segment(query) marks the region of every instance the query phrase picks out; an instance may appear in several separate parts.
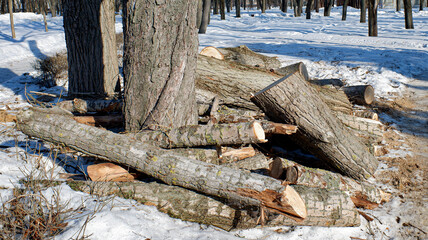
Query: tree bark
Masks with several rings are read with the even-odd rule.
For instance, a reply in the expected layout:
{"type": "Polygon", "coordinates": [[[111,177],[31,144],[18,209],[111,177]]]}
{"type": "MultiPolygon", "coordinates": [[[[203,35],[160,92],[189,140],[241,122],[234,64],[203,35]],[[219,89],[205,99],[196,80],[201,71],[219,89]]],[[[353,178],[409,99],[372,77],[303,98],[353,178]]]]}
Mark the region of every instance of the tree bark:
{"type": "MultiPolygon", "coordinates": [[[[346,114],[351,114],[353,109],[352,105],[344,91],[330,85],[331,86],[324,86],[312,85],[318,92],[322,100],[326,103],[329,108],[335,112],[340,112],[346,114]]],[[[315,81],[311,81],[311,83],[313,82],[315,81]]]]}
{"type": "Polygon", "coordinates": [[[324,16],[330,16],[331,12],[331,9],[333,5],[333,1],[335,0],[325,0],[324,5],[324,16]]]}
{"type": "Polygon", "coordinates": [[[375,120],[364,118],[359,117],[347,114],[340,113],[336,113],[336,117],[344,124],[349,127],[358,131],[361,131],[369,133],[378,136],[382,137],[385,130],[385,126],[380,122],[375,120]]]}
{"type": "Polygon", "coordinates": [[[78,123],[66,116],[54,113],[60,109],[49,109],[31,108],[22,112],[18,116],[18,127],[23,133],[51,142],[63,144],[72,149],[94,156],[131,167],[139,171],[154,177],[168,184],[172,184],[228,200],[235,207],[262,206],[285,215],[289,214],[292,218],[303,219],[307,216],[305,204],[292,187],[282,185],[280,181],[257,174],[234,170],[226,167],[209,164],[172,154],[165,150],[160,149],[149,144],[133,140],[128,137],[78,123]]]}
{"type": "Polygon", "coordinates": [[[360,13],[360,23],[365,23],[366,21],[366,11],[367,7],[366,6],[367,0],[361,0],[360,13]]]}
{"type": "Polygon", "coordinates": [[[174,129],[163,131],[145,131],[127,136],[131,136],[137,140],[142,142],[151,141],[156,141],[156,145],[157,145],[163,148],[174,148],[187,147],[204,146],[227,145],[232,145],[254,143],[266,143],[264,131],[260,123],[256,122],[246,122],[248,123],[230,124],[203,125],[185,126],[174,129]]]}
{"type": "MultiPolygon", "coordinates": [[[[187,221],[216,226],[227,231],[234,229],[245,229],[257,227],[257,217],[260,211],[256,209],[238,210],[227,205],[223,202],[176,186],[171,186],[154,182],[149,183],[139,182],[108,182],[70,181],[66,183],[74,190],[102,196],[115,195],[119,197],[133,199],[143,204],[147,205],[154,206],[160,211],[168,214],[169,216],[187,221]]],[[[273,213],[269,215],[265,226],[269,227],[280,226],[333,226],[337,227],[354,226],[359,226],[360,219],[349,197],[338,191],[333,191],[329,192],[325,190],[315,189],[302,186],[295,187],[305,199],[308,210],[308,216],[303,222],[297,222],[284,216],[273,213]]]]}
{"type": "Polygon", "coordinates": [[[119,70],[118,66],[115,27],[114,5],[112,0],[94,0],[90,1],[78,0],[66,0],[64,3],[64,27],[67,46],[67,50],[69,82],[69,87],[68,92],[69,96],[112,96],[118,79],[119,70]]]}
{"type": "Polygon", "coordinates": [[[288,4],[288,0],[282,0],[281,3],[281,8],[282,12],[287,12],[288,4]]]}
{"type": "Polygon", "coordinates": [[[379,0],[368,0],[368,20],[369,18],[368,25],[368,35],[371,36],[375,37],[378,36],[377,17],[377,11],[379,0]]]}
{"type": "Polygon", "coordinates": [[[244,45],[232,48],[217,48],[218,51],[223,55],[225,60],[229,61],[233,61],[241,64],[255,67],[269,70],[272,69],[276,69],[281,67],[280,61],[275,57],[269,57],[255,52],[250,49],[244,45]]]}
{"type": "Polygon", "coordinates": [[[52,17],[56,17],[58,4],[56,0],[50,0],[50,8],[52,16],[52,17]]]}
{"type": "Polygon", "coordinates": [[[225,16],[225,0],[219,0],[219,5],[221,18],[219,19],[224,20],[226,19],[225,16]]]}
{"type": "Polygon", "coordinates": [[[214,4],[213,11],[213,15],[215,15],[219,14],[219,1],[221,0],[213,0],[214,4]]]}
{"type": "Polygon", "coordinates": [[[395,1],[396,5],[396,11],[400,11],[401,10],[400,1],[401,0],[397,0],[395,1]]]}
{"type": "Polygon", "coordinates": [[[16,37],[14,25],[13,14],[13,9],[12,0],[9,0],[8,3],[9,8],[10,20],[11,33],[12,39],[15,39],[16,37]]]}
{"type": "Polygon", "coordinates": [[[307,1],[306,10],[306,19],[311,19],[311,11],[313,0],[309,0],[307,1]]]}
{"type": "Polygon", "coordinates": [[[347,10],[349,0],[345,0],[343,5],[342,14],[342,21],[345,21],[346,20],[347,10]]]}
{"type": "Polygon", "coordinates": [[[236,10],[236,17],[239,18],[241,17],[241,10],[240,12],[241,8],[241,0],[235,0],[236,10]]]}
{"type": "Polygon", "coordinates": [[[203,0],[196,0],[198,1],[197,4],[197,13],[196,18],[197,16],[196,22],[196,26],[198,29],[198,31],[200,26],[201,26],[203,11],[203,0]]]}
{"type": "Polygon", "coordinates": [[[201,24],[199,28],[199,34],[205,34],[206,32],[209,21],[211,9],[211,0],[203,0],[203,11],[201,24]]]}
{"type": "Polygon", "coordinates": [[[155,0],[139,0],[135,1],[125,0],[124,5],[124,58],[124,76],[125,84],[123,109],[125,120],[125,130],[134,132],[147,128],[168,127],[178,127],[186,125],[193,125],[197,123],[196,103],[194,90],[195,82],[196,57],[198,44],[196,21],[196,6],[191,0],[164,1],[159,5],[155,0]]]}
{"type": "Polygon", "coordinates": [[[376,159],[370,154],[365,146],[342,125],[324,102],[320,101],[317,93],[309,84],[302,75],[297,72],[293,75],[285,77],[255,94],[251,100],[264,111],[269,118],[276,122],[279,122],[297,125],[299,129],[297,133],[291,136],[299,145],[312,153],[326,163],[331,167],[341,173],[355,179],[366,179],[372,176],[377,167],[378,163],[376,159]]]}
{"type": "Polygon", "coordinates": [[[412,4],[411,0],[403,0],[404,4],[405,23],[405,28],[408,29],[414,29],[413,23],[412,10],[412,4]]]}
{"type": "Polygon", "coordinates": [[[261,0],[261,13],[265,13],[266,9],[266,0],[261,0]]]}
{"type": "Polygon", "coordinates": [[[365,105],[369,105],[373,103],[375,97],[374,96],[374,88],[370,85],[357,85],[353,86],[349,86],[343,87],[341,88],[348,97],[350,101],[356,104],[365,105]]]}

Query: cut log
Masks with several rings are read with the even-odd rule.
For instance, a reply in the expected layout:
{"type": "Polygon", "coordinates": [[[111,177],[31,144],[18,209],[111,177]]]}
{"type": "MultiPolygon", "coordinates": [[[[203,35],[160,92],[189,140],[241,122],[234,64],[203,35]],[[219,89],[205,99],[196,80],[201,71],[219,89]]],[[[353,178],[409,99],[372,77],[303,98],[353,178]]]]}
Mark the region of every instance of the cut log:
{"type": "Polygon", "coordinates": [[[275,57],[269,57],[255,52],[251,50],[245,45],[240,45],[242,46],[231,48],[218,48],[218,51],[220,51],[224,57],[225,60],[229,61],[233,61],[243,65],[245,65],[265,69],[276,69],[281,67],[280,61],[275,57]]]}
{"type": "Polygon", "coordinates": [[[239,208],[254,206],[263,206],[267,209],[297,218],[304,219],[307,215],[304,202],[291,187],[282,185],[280,181],[264,176],[232,169],[227,167],[210,164],[172,154],[150,144],[134,140],[126,136],[78,123],[70,118],[69,115],[54,114],[55,110],[38,108],[31,108],[21,112],[18,116],[18,129],[30,136],[55,143],[59,143],[86,154],[134,168],[136,170],[154,177],[168,184],[176,185],[227,200],[229,204],[239,208]]]}
{"type": "Polygon", "coordinates": [[[111,181],[120,182],[132,181],[135,179],[134,178],[128,171],[121,167],[115,164],[109,163],[100,163],[102,164],[97,164],[88,166],[87,169],[88,175],[92,181],[102,181],[107,182],[111,181]]]}
{"type": "Polygon", "coordinates": [[[351,114],[353,109],[351,102],[349,100],[347,95],[341,90],[331,85],[320,86],[318,85],[310,85],[312,86],[318,91],[319,95],[324,102],[326,103],[329,108],[335,112],[340,112],[346,114],[351,114]]]}
{"type": "Polygon", "coordinates": [[[250,171],[254,170],[258,170],[267,169],[269,165],[270,161],[265,155],[260,153],[252,157],[247,158],[242,160],[231,163],[226,164],[223,166],[231,167],[229,168],[248,170],[250,171]]]}
{"type": "Polygon", "coordinates": [[[366,105],[370,105],[374,100],[374,88],[370,85],[355,85],[357,86],[352,86],[342,87],[343,90],[350,100],[350,101],[356,103],[354,104],[366,105]]]}
{"type": "Polygon", "coordinates": [[[297,125],[299,130],[290,137],[302,147],[306,149],[310,152],[341,173],[356,179],[366,179],[372,176],[377,167],[378,163],[374,156],[370,154],[365,146],[361,143],[357,137],[353,136],[333,114],[324,102],[319,100],[319,96],[314,88],[313,89],[300,73],[296,73],[285,77],[256,93],[251,100],[264,111],[269,118],[276,122],[286,123],[290,124],[297,125]]]}
{"type": "Polygon", "coordinates": [[[385,130],[385,126],[379,121],[359,117],[340,113],[336,113],[336,117],[344,124],[349,127],[356,130],[366,132],[375,135],[379,136],[383,136],[383,134],[385,130]]]}
{"type": "Polygon", "coordinates": [[[250,147],[246,147],[237,149],[226,147],[221,147],[221,155],[218,157],[222,160],[221,161],[222,164],[227,163],[238,161],[247,158],[252,157],[256,155],[256,151],[253,147],[249,146],[250,147]]]}
{"type": "Polygon", "coordinates": [[[141,142],[150,141],[156,141],[157,145],[163,148],[191,147],[198,146],[232,145],[254,143],[266,143],[264,131],[260,123],[254,121],[245,123],[227,124],[203,125],[184,126],[179,128],[162,131],[145,131],[134,134],[131,133],[127,135],[132,137],[141,142]]]}
{"type": "Polygon", "coordinates": [[[57,104],[57,106],[61,108],[69,111],[72,112],[82,113],[82,114],[90,112],[104,113],[115,112],[120,112],[122,109],[122,101],[120,100],[102,100],[104,99],[96,100],[87,100],[75,98],[76,99],[74,99],[70,101],[64,101],[57,104]]]}
{"type": "MultiPolygon", "coordinates": [[[[102,196],[108,196],[113,194],[117,196],[136,200],[142,204],[154,206],[160,211],[168,214],[169,216],[187,221],[216,226],[227,231],[234,229],[245,229],[257,227],[257,217],[259,214],[259,210],[237,210],[219,201],[207,196],[175,186],[170,186],[158,183],[128,182],[123,183],[117,182],[98,182],[72,181],[67,183],[74,190],[102,196]]],[[[269,227],[278,226],[332,226],[341,227],[359,226],[360,219],[352,202],[345,194],[339,191],[329,191],[321,189],[315,189],[297,185],[296,189],[305,200],[308,211],[308,216],[305,220],[298,222],[279,214],[272,213],[268,215],[268,220],[264,225],[269,227]]]]}
{"type": "Polygon", "coordinates": [[[372,111],[368,110],[354,110],[353,113],[354,116],[358,117],[365,118],[373,120],[379,121],[379,117],[378,114],[372,111]]]}
{"type": "Polygon", "coordinates": [[[74,120],[80,123],[92,126],[101,127],[106,127],[104,128],[111,127],[119,127],[123,126],[123,117],[120,115],[110,115],[106,116],[77,116],[73,117],[74,120]]]}
{"type": "Polygon", "coordinates": [[[266,134],[273,134],[290,135],[296,133],[298,129],[297,126],[289,124],[276,123],[268,121],[261,121],[262,126],[266,134]]]}
{"type": "Polygon", "coordinates": [[[301,62],[297,63],[276,69],[275,68],[275,72],[283,76],[286,76],[293,73],[298,72],[308,81],[310,80],[308,72],[306,67],[304,63],[301,62]]]}
{"type": "Polygon", "coordinates": [[[339,79],[312,79],[314,80],[309,80],[311,84],[313,84],[321,86],[326,86],[330,85],[336,87],[343,87],[344,85],[343,81],[339,79]]]}
{"type": "Polygon", "coordinates": [[[201,52],[200,51],[200,55],[201,55],[209,57],[212,57],[220,60],[224,60],[225,57],[224,56],[217,48],[210,46],[203,48],[201,52]]]}

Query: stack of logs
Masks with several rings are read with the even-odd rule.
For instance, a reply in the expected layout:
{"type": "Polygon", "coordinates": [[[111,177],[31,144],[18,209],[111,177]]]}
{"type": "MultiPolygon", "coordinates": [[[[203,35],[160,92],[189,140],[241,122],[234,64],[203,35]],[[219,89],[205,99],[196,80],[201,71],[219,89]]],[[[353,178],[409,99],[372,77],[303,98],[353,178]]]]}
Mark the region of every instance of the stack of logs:
{"type": "Polygon", "coordinates": [[[77,190],[103,195],[113,194],[137,200],[145,204],[156,206],[159,210],[177,218],[216,226],[226,230],[237,228],[251,228],[261,223],[269,226],[290,225],[333,226],[355,226],[360,225],[359,208],[371,209],[388,200],[389,195],[366,180],[374,175],[378,162],[368,148],[380,140],[384,126],[377,121],[375,113],[368,111],[355,111],[351,102],[362,105],[370,105],[373,100],[373,88],[369,86],[344,87],[342,81],[335,79],[311,80],[303,62],[281,68],[278,60],[255,53],[244,46],[235,48],[221,49],[210,47],[203,50],[198,59],[197,78],[197,95],[200,118],[200,125],[130,134],[117,134],[103,128],[121,127],[123,120],[121,114],[121,100],[90,100],[76,99],[62,102],[53,108],[31,108],[20,113],[17,118],[18,128],[27,135],[55,143],[59,143],[69,148],[111,162],[88,166],[87,173],[92,181],[72,181],[67,183],[77,190]],[[162,182],[137,181],[133,175],[119,165],[150,176],[162,182]],[[305,151],[311,153],[313,157],[284,150],[288,143],[296,144],[305,151]],[[310,167],[323,165],[326,170],[310,167]]]}

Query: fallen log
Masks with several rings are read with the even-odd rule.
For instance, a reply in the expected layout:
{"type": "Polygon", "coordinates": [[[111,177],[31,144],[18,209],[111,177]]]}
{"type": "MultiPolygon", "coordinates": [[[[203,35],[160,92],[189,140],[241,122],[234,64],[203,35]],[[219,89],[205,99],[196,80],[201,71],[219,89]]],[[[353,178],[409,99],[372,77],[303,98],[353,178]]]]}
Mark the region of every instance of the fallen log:
{"type": "Polygon", "coordinates": [[[132,137],[141,142],[150,141],[156,141],[157,145],[163,148],[171,148],[190,147],[201,146],[230,145],[256,143],[262,143],[266,142],[265,138],[265,134],[261,124],[255,121],[250,122],[231,124],[199,125],[185,126],[184,127],[176,128],[163,131],[158,130],[156,131],[145,131],[134,134],[130,133],[126,135],[132,137]]]}
{"type": "Polygon", "coordinates": [[[30,108],[19,113],[17,128],[29,136],[52,142],[61,144],[86,154],[134,168],[136,170],[154,177],[168,184],[176,185],[227,200],[229,204],[239,208],[254,206],[263,206],[267,209],[301,220],[305,218],[307,214],[304,202],[292,187],[282,185],[280,181],[264,176],[206,163],[176,155],[147,143],[140,142],[123,135],[117,134],[97,128],[78,123],[70,118],[68,114],[54,114],[64,110],[35,108],[30,108]]]}
{"type": "MultiPolygon", "coordinates": [[[[234,229],[245,229],[257,227],[257,218],[259,211],[255,209],[238,210],[227,205],[220,201],[192,191],[183,188],[153,182],[149,183],[139,182],[103,182],[71,181],[66,183],[74,190],[102,196],[114,195],[135,200],[146,205],[154,206],[160,211],[168,214],[169,216],[187,221],[216,226],[227,231],[234,229]]],[[[360,219],[352,202],[345,194],[339,191],[330,191],[319,189],[315,189],[302,186],[296,186],[297,190],[305,200],[308,211],[308,216],[305,220],[298,222],[279,214],[272,213],[268,215],[268,219],[265,225],[269,227],[280,226],[333,226],[340,227],[359,226],[360,219]]]]}
{"type": "Polygon", "coordinates": [[[306,149],[310,152],[341,173],[356,179],[366,179],[372,176],[377,167],[378,163],[374,156],[370,154],[365,146],[361,143],[357,137],[353,136],[333,114],[326,104],[322,101],[319,101],[319,96],[299,72],[296,72],[283,78],[254,94],[251,100],[264,111],[269,118],[276,122],[286,123],[290,124],[297,125],[299,130],[290,137],[302,147],[306,149]]]}
{"type": "Polygon", "coordinates": [[[104,113],[115,112],[122,112],[122,100],[113,100],[95,99],[87,100],[76,98],[75,99],[61,102],[57,104],[57,106],[68,111],[73,112],[84,114],[90,112],[104,113]]]}
{"type": "Polygon", "coordinates": [[[351,115],[339,113],[336,113],[336,117],[344,124],[349,127],[356,130],[369,133],[378,136],[382,137],[385,130],[385,126],[379,121],[374,120],[366,118],[363,118],[351,115]]]}
{"type": "Polygon", "coordinates": [[[342,89],[351,101],[357,104],[366,105],[370,105],[374,100],[374,88],[370,85],[357,85],[355,86],[350,86],[342,87],[342,89]]]}
{"type": "Polygon", "coordinates": [[[283,67],[276,69],[275,68],[275,72],[283,76],[285,76],[291,74],[292,74],[298,71],[305,79],[305,80],[309,81],[310,80],[308,72],[306,67],[304,63],[300,62],[298,63],[297,63],[283,67]]]}
{"type": "Polygon", "coordinates": [[[346,114],[351,114],[353,110],[353,107],[346,94],[341,90],[331,85],[321,86],[315,84],[313,85],[312,85],[318,92],[323,101],[326,103],[329,108],[335,112],[340,112],[346,114]]]}
{"type": "Polygon", "coordinates": [[[85,124],[90,126],[103,127],[107,128],[108,127],[122,127],[123,125],[123,119],[122,115],[109,115],[105,116],[77,116],[73,117],[74,120],[80,123],[85,124]]]}
{"type": "Polygon", "coordinates": [[[231,48],[217,48],[218,51],[224,56],[224,60],[236,62],[240,64],[269,70],[270,69],[276,69],[281,67],[280,61],[275,57],[270,57],[255,52],[251,50],[245,45],[242,45],[237,47],[231,48]]]}
{"type": "Polygon", "coordinates": [[[373,120],[379,121],[379,117],[378,114],[372,111],[368,110],[354,110],[353,113],[354,116],[358,117],[365,118],[373,120]]]}
{"type": "Polygon", "coordinates": [[[255,149],[251,146],[247,147],[241,148],[236,149],[227,147],[220,147],[221,149],[221,153],[219,157],[221,160],[221,164],[233,162],[241,160],[247,158],[252,157],[256,155],[256,153],[255,149]]]}

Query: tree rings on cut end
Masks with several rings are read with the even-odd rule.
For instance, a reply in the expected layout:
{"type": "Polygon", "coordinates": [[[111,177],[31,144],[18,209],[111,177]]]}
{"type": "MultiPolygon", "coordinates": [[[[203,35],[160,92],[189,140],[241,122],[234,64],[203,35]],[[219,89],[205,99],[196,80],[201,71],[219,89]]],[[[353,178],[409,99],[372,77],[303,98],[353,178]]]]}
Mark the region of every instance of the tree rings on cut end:
{"type": "Polygon", "coordinates": [[[253,124],[253,128],[254,134],[256,137],[256,138],[260,140],[260,142],[267,142],[267,140],[265,138],[265,132],[262,126],[259,122],[254,122],[253,124]]]}
{"type": "Polygon", "coordinates": [[[202,55],[215,58],[220,60],[224,60],[224,56],[217,48],[210,46],[206,47],[199,53],[202,55]]]}

